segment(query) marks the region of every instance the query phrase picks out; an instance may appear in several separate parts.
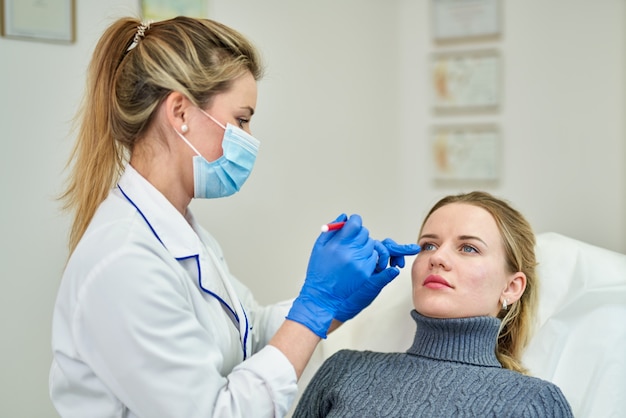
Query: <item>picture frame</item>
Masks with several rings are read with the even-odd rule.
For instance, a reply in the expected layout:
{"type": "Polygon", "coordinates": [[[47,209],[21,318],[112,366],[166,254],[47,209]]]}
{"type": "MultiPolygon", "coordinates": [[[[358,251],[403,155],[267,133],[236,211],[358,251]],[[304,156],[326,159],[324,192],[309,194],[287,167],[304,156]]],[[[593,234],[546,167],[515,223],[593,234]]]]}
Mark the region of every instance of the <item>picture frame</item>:
{"type": "Polygon", "coordinates": [[[431,0],[432,24],[432,36],[436,42],[446,42],[466,40],[474,40],[478,38],[496,38],[502,34],[502,0],[431,0]]]}
{"type": "Polygon", "coordinates": [[[1,33],[4,37],[51,42],[70,43],[75,42],[75,0],[0,0],[1,33]]]}
{"type": "Polygon", "coordinates": [[[501,85],[502,67],[500,54],[494,50],[469,50],[465,51],[440,53],[433,54],[431,64],[431,87],[434,110],[439,112],[470,111],[491,111],[496,110],[500,107],[502,98],[501,85]]]}
{"type": "Polygon", "coordinates": [[[140,0],[142,17],[146,21],[159,21],[172,18],[179,16],[186,16],[198,18],[208,18],[209,13],[207,0],[140,0]]]}
{"type": "Polygon", "coordinates": [[[497,126],[488,124],[477,124],[475,125],[458,125],[436,126],[432,128],[431,144],[433,168],[433,176],[435,181],[472,181],[495,182],[500,178],[501,140],[501,134],[497,126]]]}

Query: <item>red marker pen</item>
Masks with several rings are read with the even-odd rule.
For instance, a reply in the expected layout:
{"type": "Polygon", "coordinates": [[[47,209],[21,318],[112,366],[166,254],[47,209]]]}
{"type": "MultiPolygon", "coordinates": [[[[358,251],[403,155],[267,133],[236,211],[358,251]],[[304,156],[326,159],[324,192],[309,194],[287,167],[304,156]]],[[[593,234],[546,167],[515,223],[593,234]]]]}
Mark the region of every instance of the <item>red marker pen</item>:
{"type": "Polygon", "coordinates": [[[344,226],[345,222],[333,222],[335,223],[331,223],[323,225],[322,224],[321,230],[322,232],[326,232],[340,229],[344,226]]]}

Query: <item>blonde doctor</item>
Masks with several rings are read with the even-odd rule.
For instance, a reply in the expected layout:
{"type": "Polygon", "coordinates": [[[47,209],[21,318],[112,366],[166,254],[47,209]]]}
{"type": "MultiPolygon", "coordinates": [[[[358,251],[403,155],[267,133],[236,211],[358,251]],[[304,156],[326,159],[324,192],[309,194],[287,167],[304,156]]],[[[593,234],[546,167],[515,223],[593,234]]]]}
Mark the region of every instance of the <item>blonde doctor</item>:
{"type": "Polygon", "coordinates": [[[214,21],[181,17],[148,25],[127,17],[116,21],[106,30],[95,49],[89,71],[77,140],[70,162],[73,171],[63,198],[74,216],[70,237],[70,255],[54,307],[52,339],[53,359],[50,374],[50,396],[61,417],[279,417],[287,413],[296,393],[296,383],[318,342],[334,327],[331,322],[348,320],[369,304],[404,264],[404,255],[417,253],[417,245],[372,240],[358,215],[337,217],[346,224],[339,230],[321,234],[313,246],[301,292],[293,303],[260,307],[247,289],[230,274],[218,244],[195,220],[188,208],[191,198],[220,198],[238,192],[253,167],[259,143],[250,133],[249,123],[256,106],[257,82],[262,72],[254,47],[237,32],[214,21]]]}

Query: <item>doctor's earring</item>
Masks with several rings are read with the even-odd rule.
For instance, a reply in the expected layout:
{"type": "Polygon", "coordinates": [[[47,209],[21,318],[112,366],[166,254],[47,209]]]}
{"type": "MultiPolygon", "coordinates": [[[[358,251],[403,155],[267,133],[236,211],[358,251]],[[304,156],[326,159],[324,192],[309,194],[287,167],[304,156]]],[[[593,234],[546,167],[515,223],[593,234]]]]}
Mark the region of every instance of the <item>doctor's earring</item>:
{"type": "Polygon", "coordinates": [[[507,310],[508,308],[508,304],[506,299],[504,299],[502,303],[502,308],[503,310],[507,310]]]}
{"type": "Polygon", "coordinates": [[[189,129],[187,125],[185,124],[184,123],[181,127],[181,131],[184,133],[188,132],[189,129]]]}

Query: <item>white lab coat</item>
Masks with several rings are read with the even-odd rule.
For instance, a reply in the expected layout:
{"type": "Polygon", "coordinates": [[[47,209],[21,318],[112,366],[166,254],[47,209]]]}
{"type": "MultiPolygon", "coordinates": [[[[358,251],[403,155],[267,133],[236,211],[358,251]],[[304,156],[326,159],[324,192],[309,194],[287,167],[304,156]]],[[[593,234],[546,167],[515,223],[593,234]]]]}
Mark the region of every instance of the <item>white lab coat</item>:
{"type": "Polygon", "coordinates": [[[280,351],[266,344],[284,318],[290,304],[285,303],[265,308],[258,306],[248,289],[230,275],[218,243],[194,221],[191,213],[185,218],[146,180],[128,165],[118,185],[101,205],[67,265],[54,308],[52,337],[53,361],[50,373],[50,396],[61,417],[148,417],[278,417],[286,414],[297,393],[296,375],[292,365],[280,351]]]}

